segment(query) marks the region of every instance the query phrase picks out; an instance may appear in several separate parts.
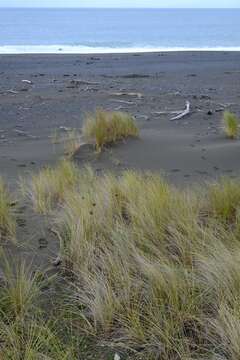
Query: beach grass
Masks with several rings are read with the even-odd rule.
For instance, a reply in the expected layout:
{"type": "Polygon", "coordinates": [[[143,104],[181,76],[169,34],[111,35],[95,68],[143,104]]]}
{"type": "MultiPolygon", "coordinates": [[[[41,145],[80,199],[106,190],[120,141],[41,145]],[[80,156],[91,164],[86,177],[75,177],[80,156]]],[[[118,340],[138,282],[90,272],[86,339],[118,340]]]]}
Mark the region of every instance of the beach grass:
{"type": "MultiPolygon", "coordinates": [[[[201,199],[198,193],[188,193],[177,190],[160,177],[150,174],[141,174],[126,171],[120,179],[108,175],[100,179],[83,194],[69,194],[63,206],[58,230],[63,237],[62,242],[65,246],[62,256],[66,256],[67,261],[75,275],[74,291],[70,302],[76,306],[76,315],[80,309],[78,316],[85,319],[85,330],[97,337],[100,336],[112,346],[126,348],[139,352],[138,359],[184,359],[196,356],[210,358],[216,356],[227,348],[227,353],[239,355],[237,341],[238,326],[232,326],[237,320],[236,306],[239,292],[238,281],[240,249],[235,231],[238,224],[229,205],[231,201],[231,191],[236,191],[239,182],[223,181],[213,189],[211,185],[205,189],[205,198],[201,199]]],[[[233,206],[235,213],[240,206],[240,199],[236,197],[233,206]]]]}
{"type": "Polygon", "coordinates": [[[224,130],[226,135],[231,139],[235,139],[238,137],[239,133],[239,121],[236,115],[235,114],[228,111],[225,111],[224,114],[224,130]]]}
{"type": "Polygon", "coordinates": [[[213,217],[216,218],[223,223],[231,224],[232,223],[236,223],[238,217],[240,198],[240,181],[222,177],[218,182],[210,184],[208,189],[209,209],[210,212],[213,217]]]}
{"type": "MultiPolygon", "coordinates": [[[[40,213],[50,209],[52,226],[60,241],[60,256],[63,270],[60,275],[61,286],[56,295],[52,295],[50,303],[43,286],[22,267],[13,283],[6,281],[1,309],[8,319],[24,318],[24,331],[30,327],[37,338],[29,347],[39,343],[39,349],[48,351],[54,359],[59,357],[77,359],[91,349],[89,359],[114,358],[114,353],[119,353],[123,359],[161,359],[165,360],[200,359],[238,359],[240,355],[239,339],[240,329],[239,307],[240,289],[240,263],[239,218],[240,203],[239,180],[225,178],[203,186],[185,190],[174,187],[163,177],[149,172],[125,171],[119,176],[109,173],[97,177],[91,168],[76,169],[72,163],[65,160],[52,169],[51,186],[35,187],[30,182],[29,189],[34,188],[35,195],[31,197],[35,209],[39,211],[36,201],[38,190],[41,198],[53,198],[47,206],[40,207],[40,213]],[[39,313],[46,323],[40,322],[40,328],[35,328],[39,313]],[[81,345],[77,344],[76,339],[81,339],[81,345]],[[61,186],[57,183],[61,174],[61,186]]],[[[15,332],[15,326],[22,326],[18,320],[14,324],[5,322],[3,328],[13,326],[7,331],[21,343],[21,331],[15,332]]],[[[44,169],[32,178],[33,183],[45,176],[44,169]]]]}
{"type": "Polygon", "coordinates": [[[139,135],[139,131],[135,121],[133,117],[127,113],[119,112],[114,112],[101,110],[97,110],[94,114],[88,114],[85,119],[82,130],[83,135],[87,141],[93,142],[96,146],[97,151],[101,151],[104,146],[111,144],[128,137],[136,137],[139,135]]]}
{"type": "Polygon", "coordinates": [[[54,206],[60,202],[64,198],[64,193],[76,184],[78,177],[78,169],[74,164],[74,163],[66,159],[64,159],[54,168],[47,167],[40,170],[38,174],[34,174],[28,181],[24,180],[21,181],[21,187],[22,193],[30,199],[32,203],[35,210],[36,211],[42,214],[45,214],[51,211],[54,206]]]}
{"type": "Polygon", "coordinates": [[[74,359],[70,343],[70,338],[68,339],[69,345],[64,344],[64,337],[61,337],[58,322],[55,318],[53,312],[54,307],[49,308],[49,305],[53,300],[49,303],[49,295],[47,290],[51,283],[52,279],[39,271],[32,271],[31,264],[27,265],[23,260],[17,262],[13,260],[11,254],[1,251],[1,275],[0,298],[0,358],[5,360],[15,360],[52,359],[56,360],[61,359],[74,359]]]}
{"type": "Polygon", "coordinates": [[[31,269],[31,264],[27,266],[25,262],[20,262],[14,265],[13,264],[5,253],[2,250],[1,254],[2,274],[2,280],[4,284],[0,292],[1,296],[0,301],[0,311],[3,316],[1,317],[3,318],[15,320],[19,319],[21,320],[28,316],[34,309],[36,305],[40,292],[41,288],[39,279],[38,272],[34,273],[31,269]]]}
{"type": "Polygon", "coordinates": [[[3,179],[0,178],[0,240],[5,237],[9,237],[14,238],[15,234],[16,226],[16,222],[12,211],[11,202],[12,201],[8,190],[5,184],[4,183],[3,179]]]}

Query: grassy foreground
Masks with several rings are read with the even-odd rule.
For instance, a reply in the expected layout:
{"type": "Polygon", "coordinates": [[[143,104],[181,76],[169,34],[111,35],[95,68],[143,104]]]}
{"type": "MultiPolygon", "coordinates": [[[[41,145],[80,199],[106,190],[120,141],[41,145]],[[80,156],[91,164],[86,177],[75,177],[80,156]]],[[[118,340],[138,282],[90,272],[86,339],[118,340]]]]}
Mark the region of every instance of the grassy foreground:
{"type": "Polygon", "coordinates": [[[223,179],[218,183],[189,191],[179,190],[167,183],[165,179],[150,173],[124,172],[120,178],[110,173],[97,178],[90,168],[79,170],[73,163],[63,160],[55,169],[45,169],[33,176],[25,189],[35,211],[46,214],[59,235],[61,246],[62,271],[57,278],[49,279],[46,274],[34,273],[25,264],[19,264],[13,272],[9,263],[5,261],[3,280],[0,287],[0,359],[26,360],[39,359],[115,359],[118,352],[120,359],[175,360],[203,359],[208,360],[239,360],[240,353],[240,180],[223,179]]]}

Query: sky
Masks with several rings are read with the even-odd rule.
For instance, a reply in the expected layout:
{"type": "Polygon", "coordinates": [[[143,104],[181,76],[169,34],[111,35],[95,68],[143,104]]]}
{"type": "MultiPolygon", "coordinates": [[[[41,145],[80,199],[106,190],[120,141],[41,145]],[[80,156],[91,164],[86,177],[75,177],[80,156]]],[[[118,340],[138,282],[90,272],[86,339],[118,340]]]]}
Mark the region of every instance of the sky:
{"type": "Polygon", "coordinates": [[[0,0],[0,7],[133,7],[174,8],[217,8],[240,8],[240,0],[0,0]]]}

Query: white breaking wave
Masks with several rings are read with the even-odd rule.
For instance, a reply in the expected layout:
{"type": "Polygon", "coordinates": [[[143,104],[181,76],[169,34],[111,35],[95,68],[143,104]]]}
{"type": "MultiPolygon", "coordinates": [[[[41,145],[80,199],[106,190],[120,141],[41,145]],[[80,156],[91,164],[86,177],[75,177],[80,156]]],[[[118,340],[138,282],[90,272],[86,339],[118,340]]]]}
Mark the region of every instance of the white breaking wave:
{"type": "Polygon", "coordinates": [[[78,45],[15,45],[5,45],[0,47],[0,54],[110,54],[133,53],[139,53],[162,52],[168,52],[191,51],[240,51],[240,47],[191,47],[188,48],[184,47],[158,47],[160,48],[152,47],[129,47],[125,48],[119,47],[120,48],[94,47],[90,47],[78,45]]]}

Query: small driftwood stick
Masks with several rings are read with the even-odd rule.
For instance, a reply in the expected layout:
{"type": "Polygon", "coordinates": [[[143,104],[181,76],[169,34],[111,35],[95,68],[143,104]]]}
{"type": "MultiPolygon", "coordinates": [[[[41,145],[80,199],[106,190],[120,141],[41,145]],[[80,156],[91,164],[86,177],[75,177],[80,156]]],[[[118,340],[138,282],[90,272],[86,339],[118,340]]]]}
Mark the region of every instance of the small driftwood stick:
{"type": "Polygon", "coordinates": [[[139,99],[143,97],[143,94],[139,93],[131,92],[114,92],[109,94],[112,96],[128,96],[135,97],[139,98],[139,99]]]}
{"type": "Polygon", "coordinates": [[[14,95],[19,93],[20,92],[16,91],[9,89],[11,90],[6,90],[5,93],[7,93],[14,94],[14,95]]]}
{"type": "Polygon", "coordinates": [[[135,103],[131,101],[127,101],[118,99],[112,99],[112,101],[125,104],[127,105],[131,105],[135,104],[135,103]]]}

